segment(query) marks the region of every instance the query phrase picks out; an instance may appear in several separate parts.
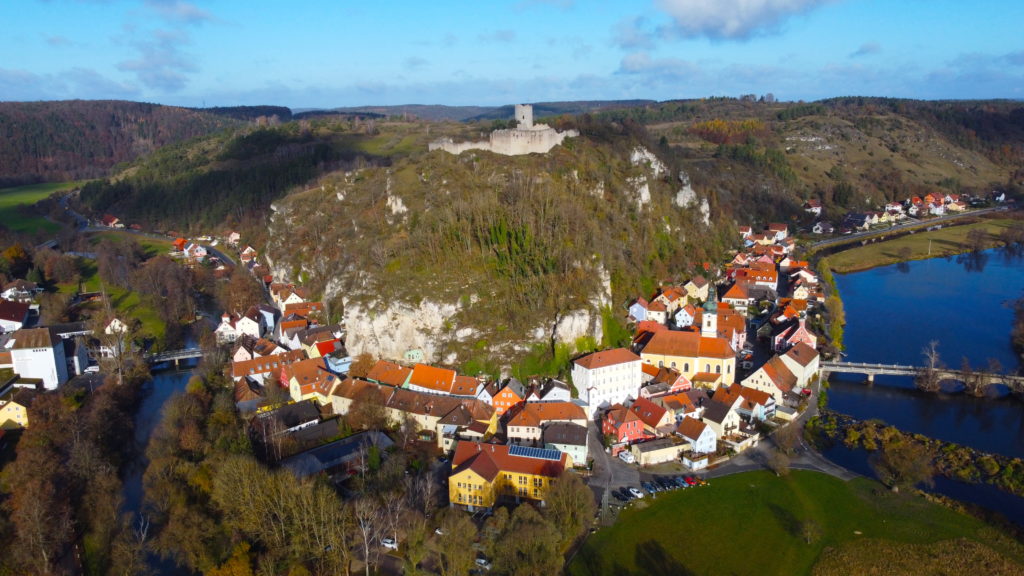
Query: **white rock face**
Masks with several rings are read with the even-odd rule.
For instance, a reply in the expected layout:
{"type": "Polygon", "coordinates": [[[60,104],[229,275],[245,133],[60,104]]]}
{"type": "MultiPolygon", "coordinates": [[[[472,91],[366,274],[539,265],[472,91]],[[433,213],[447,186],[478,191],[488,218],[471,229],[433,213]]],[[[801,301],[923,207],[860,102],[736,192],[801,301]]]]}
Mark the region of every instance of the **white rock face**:
{"type": "Polygon", "coordinates": [[[701,214],[703,222],[705,226],[710,226],[710,207],[708,202],[706,198],[701,200],[700,209],[701,214]]]}
{"type": "Polygon", "coordinates": [[[680,171],[679,177],[681,188],[674,198],[675,205],[682,208],[687,208],[696,202],[697,196],[691,185],[688,175],[684,172],[680,171]]]}
{"type": "Polygon", "coordinates": [[[630,178],[629,181],[630,185],[634,188],[638,209],[642,209],[646,205],[650,204],[651,198],[649,186],[646,177],[640,176],[641,177],[630,178]]]}
{"type": "Polygon", "coordinates": [[[655,178],[662,174],[667,172],[666,166],[650,151],[643,147],[637,147],[632,151],[630,159],[634,165],[639,166],[649,164],[655,178]]]}
{"type": "Polygon", "coordinates": [[[424,300],[416,307],[399,302],[377,303],[365,307],[361,304],[345,299],[344,322],[347,332],[346,347],[353,356],[366,352],[385,359],[402,360],[406,351],[418,349],[424,353],[424,363],[439,362],[441,345],[448,337],[448,321],[458,310],[457,305],[424,300]]]}
{"type": "Polygon", "coordinates": [[[400,215],[406,213],[408,210],[403,201],[399,196],[388,195],[387,200],[387,206],[390,210],[392,215],[400,215]]]}

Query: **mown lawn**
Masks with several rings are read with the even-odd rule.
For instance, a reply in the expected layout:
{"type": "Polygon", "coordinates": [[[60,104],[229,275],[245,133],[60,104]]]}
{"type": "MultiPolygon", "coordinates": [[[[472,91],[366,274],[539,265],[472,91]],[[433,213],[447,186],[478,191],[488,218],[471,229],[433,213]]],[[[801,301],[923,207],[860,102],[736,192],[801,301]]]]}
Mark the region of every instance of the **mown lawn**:
{"type": "MultiPolygon", "coordinates": [[[[869,479],[857,479],[847,483],[816,472],[795,471],[783,478],[767,472],[744,473],[712,481],[709,486],[667,493],[623,512],[615,525],[592,535],[570,565],[569,575],[709,574],[791,575],[821,572],[829,574],[887,574],[886,566],[896,557],[950,555],[985,557],[990,565],[1024,570],[1024,547],[981,522],[910,494],[893,494],[869,479]],[[843,561],[854,550],[859,560],[858,569],[845,572],[843,561]]],[[[981,570],[972,574],[1004,572],[981,570]]]]}
{"type": "Polygon", "coordinates": [[[929,232],[919,232],[894,239],[872,243],[839,252],[827,257],[834,273],[848,273],[893,264],[907,260],[915,260],[959,254],[968,251],[967,237],[971,230],[978,228],[986,229],[988,235],[986,246],[991,247],[999,246],[1003,244],[998,238],[1001,232],[1012,225],[1023,225],[1020,221],[1004,219],[982,221],[960,226],[952,226],[929,232]],[[904,247],[910,248],[909,257],[904,258],[899,254],[904,247]]]}
{"type": "Polygon", "coordinates": [[[30,233],[40,229],[52,233],[59,229],[60,225],[41,216],[23,214],[19,207],[28,206],[46,198],[55,192],[70,189],[78,186],[80,182],[65,182],[63,183],[45,183],[0,189],[0,220],[8,229],[19,232],[30,233]]]}

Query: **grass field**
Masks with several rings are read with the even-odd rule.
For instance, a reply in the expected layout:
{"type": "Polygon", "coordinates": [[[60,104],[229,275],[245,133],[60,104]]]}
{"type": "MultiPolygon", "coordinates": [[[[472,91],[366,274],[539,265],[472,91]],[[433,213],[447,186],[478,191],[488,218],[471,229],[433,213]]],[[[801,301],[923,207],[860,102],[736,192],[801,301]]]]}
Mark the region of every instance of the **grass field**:
{"type": "Polygon", "coordinates": [[[89,238],[92,245],[98,244],[101,240],[106,239],[118,242],[134,241],[140,245],[147,259],[160,254],[166,254],[173,248],[172,241],[168,239],[160,239],[124,231],[105,231],[90,233],[89,238]]]}
{"type": "Polygon", "coordinates": [[[19,232],[30,233],[40,229],[49,233],[57,231],[61,226],[41,216],[32,215],[28,216],[22,213],[18,207],[28,206],[48,197],[55,192],[74,188],[80,184],[79,182],[66,182],[62,183],[47,183],[0,189],[0,220],[8,229],[19,232]]]}
{"type": "Polygon", "coordinates": [[[575,576],[662,574],[781,574],[935,574],[934,566],[973,566],[969,574],[1024,573],[1024,547],[986,524],[910,494],[893,494],[874,481],[860,478],[847,483],[816,472],[795,471],[781,478],[767,472],[750,472],[714,480],[709,486],[662,494],[622,513],[615,525],[591,536],[569,566],[568,574],[575,576]],[[890,569],[898,560],[903,568],[895,572],[890,569]]]}
{"type": "Polygon", "coordinates": [[[915,260],[959,254],[967,251],[967,236],[972,229],[983,228],[988,232],[988,247],[1003,245],[997,238],[1003,230],[1014,224],[1021,225],[1021,221],[1006,219],[988,220],[960,226],[952,226],[929,232],[920,232],[894,239],[868,244],[840,252],[827,257],[834,273],[848,273],[892,264],[907,260],[915,260]],[[910,258],[900,258],[900,250],[908,246],[910,250],[910,258]]]}
{"type": "MultiPolygon", "coordinates": [[[[131,318],[139,320],[141,326],[139,335],[143,338],[151,338],[158,341],[162,340],[166,332],[166,326],[150,303],[143,300],[137,293],[114,286],[101,286],[95,261],[83,258],[81,290],[85,292],[97,292],[101,290],[105,290],[117,315],[122,318],[131,318]]],[[[79,286],[74,284],[58,284],[58,290],[63,293],[73,294],[79,291],[79,286]]],[[[99,304],[90,302],[88,310],[99,311],[99,304]]]]}

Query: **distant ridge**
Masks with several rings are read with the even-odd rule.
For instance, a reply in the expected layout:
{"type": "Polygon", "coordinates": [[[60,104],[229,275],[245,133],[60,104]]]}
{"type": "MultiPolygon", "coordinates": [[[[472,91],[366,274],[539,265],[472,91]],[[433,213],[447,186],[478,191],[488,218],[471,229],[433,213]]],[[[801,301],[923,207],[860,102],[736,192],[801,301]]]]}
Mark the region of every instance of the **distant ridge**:
{"type": "MultiPolygon", "coordinates": [[[[401,116],[406,115],[429,121],[459,121],[503,120],[513,117],[514,104],[499,106],[458,106],[410,104],[408,105],[344,107],[317,111],[319,113],[371,113],[386,116],[401,116]]],[[[658,103],[653,100],[613,100],[606,101],[541,102],[533,104],[535,118],[548,116],[566,114],[570,115],[646,106],[658,103]]]]}

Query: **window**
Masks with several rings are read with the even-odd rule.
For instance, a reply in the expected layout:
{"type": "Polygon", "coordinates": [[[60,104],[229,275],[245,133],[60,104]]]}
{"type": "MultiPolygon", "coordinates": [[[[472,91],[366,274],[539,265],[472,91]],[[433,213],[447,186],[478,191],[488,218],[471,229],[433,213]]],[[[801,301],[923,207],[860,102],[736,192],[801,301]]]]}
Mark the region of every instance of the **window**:
{"type": "Polygon", "coordinates": [[[710,364],[706,363],[705,373],[706,372],[710,372],[710,364]]]}
{"type": "Polygon", "coordinates": [[[720,374],[721,372],[721,365],[716,365],[715,370],[716,373],[720,374]]]}
{"type": "Polygon", "coordinates": [[[687,373],[690,371],[688,362],[686,363],[684,363],[684,372],[688,372],[687,373]]]}

